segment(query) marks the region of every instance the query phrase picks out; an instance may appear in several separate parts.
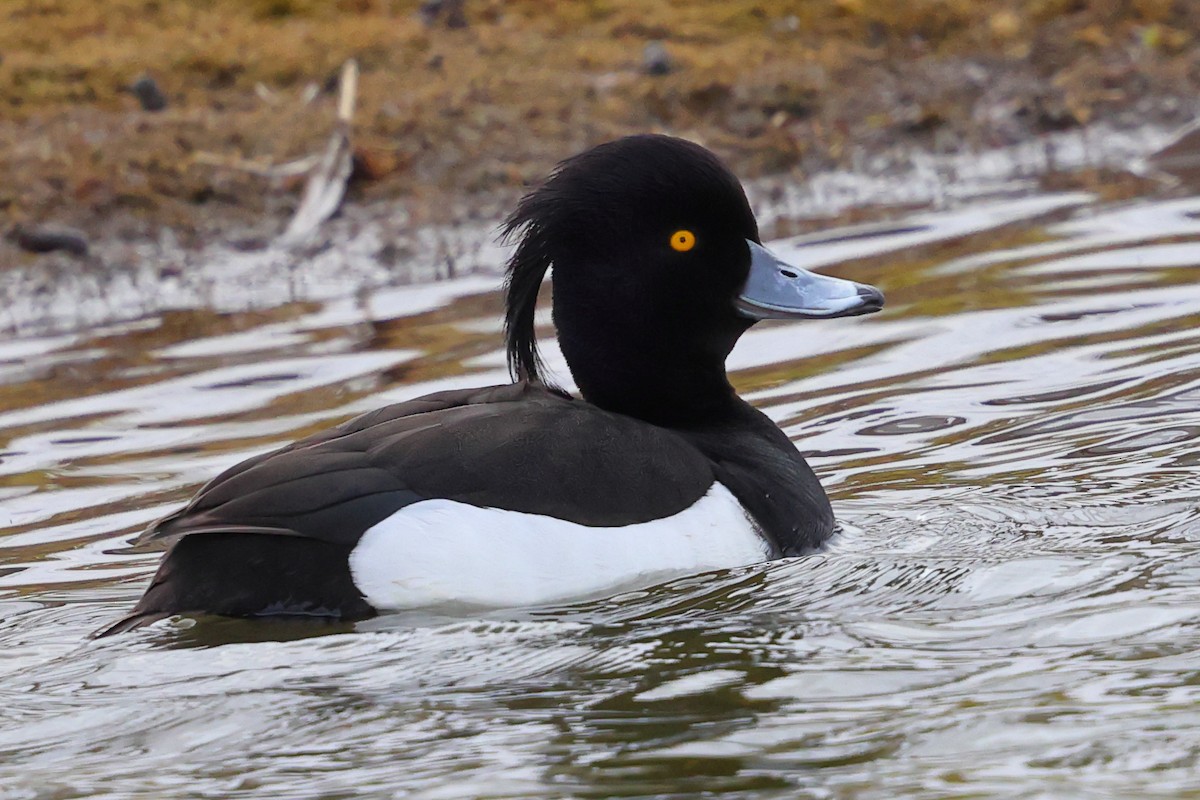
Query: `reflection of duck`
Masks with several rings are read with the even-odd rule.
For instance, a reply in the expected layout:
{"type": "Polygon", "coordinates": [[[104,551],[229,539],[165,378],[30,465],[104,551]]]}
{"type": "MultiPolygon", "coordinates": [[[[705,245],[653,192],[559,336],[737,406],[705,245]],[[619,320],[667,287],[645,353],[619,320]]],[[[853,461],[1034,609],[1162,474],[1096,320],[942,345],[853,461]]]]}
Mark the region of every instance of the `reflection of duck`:
{"type": "Polygon", "coordinates": [[[107,632],[130,629],[174,613],[207,612],[236,616],[305,615],[353,619],[379,610],[445,603],[517,605],[565,599],[684,573],[745,564],[818,546],[832,532],[833,516],[819,481],[784,434],[767,417],[736,397],[723,365],[736,340],[757,320],[769,317],[833,317],[875,312],[884,302],[878,290],[785,265],[760,245],[755,219],[737,180],[712,154],[697,145],[664,136],[636,136],[603,145],[565,162],[543,186],[524,198],[506,227],[520,241],[508,265],[506,326],[509,363],[521,380],[511,385],[435,394],[384,408],[235,466],[206,485],[187,507],[154,525],[143,538],[175,540],[134,612],[107,632]],[[534,310],[540,284],[552,265],[554,318],[561,347],[584,399],[579,401],[544,383],[535,341],[534,310]]]}

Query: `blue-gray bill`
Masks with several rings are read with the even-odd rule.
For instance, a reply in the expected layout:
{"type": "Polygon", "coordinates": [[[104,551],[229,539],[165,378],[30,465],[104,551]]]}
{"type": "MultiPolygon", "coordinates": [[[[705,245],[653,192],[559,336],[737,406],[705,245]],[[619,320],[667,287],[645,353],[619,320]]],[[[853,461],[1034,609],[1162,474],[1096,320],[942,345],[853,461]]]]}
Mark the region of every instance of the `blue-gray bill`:
{"type": "Polygon", "coordinates": [[[883,294],[874,287],[830,276],[815,273],[788,264],[766,248],[754,242],[747,241],[752,255],[749,277],[735,304],[741,314],[752,319],[827,318],[862,315],[880,310],[884,304],[883,294]]]}

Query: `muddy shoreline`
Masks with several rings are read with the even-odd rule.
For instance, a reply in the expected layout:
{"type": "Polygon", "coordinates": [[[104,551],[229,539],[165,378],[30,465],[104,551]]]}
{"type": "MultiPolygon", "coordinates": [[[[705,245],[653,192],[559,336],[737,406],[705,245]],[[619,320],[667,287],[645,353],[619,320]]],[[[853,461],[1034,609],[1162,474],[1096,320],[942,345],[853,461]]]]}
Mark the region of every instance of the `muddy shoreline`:
{"type": "MultiPolygon", "coordinates": [[[[652,130],[687,136],[714,148],[745,180],[782,187],[841,170],[876,176],[899,173],[919,158],[988,152],[1053,135],[1103,128],[1129,135],[1143,129],[1168,130],[1200,115],[1200,21],[1180,3],[1006,1],[987,5],[949,0],[926,4],[815,2],[796,12],[788,3],[671,4],[615,2],[556,8],[521,2],[409,3],[248,3],[113,0],[107,18],[81,1],[65,0],[52,8],[12,7],[0,38],[0,84],[7,112],[0,124],[0,229],[0,267],[113,263],[150,256],[167,266],[219,243],[239,252],[261,250],[282,230],[299,199],[302,177],[265,177],[261,171],[319,152],[334,123],[331,76],[346,57],[362,63],[361,100],[354,124],[356,167],[338,229],[370,224],[393,232],[377,251],[384,262],[411,258],[405,230],[455,230],[492,223],[560,158],[616,135],[652,130]],[[14,233],[43,226],[76,229],[87,241],[89,254],[29,254],[14,233]],[[165,107],[148,111],[129,88],[139,76],[153,77],[165,107]],[[667,59],[661,70],[648,60],[654,55],[667,59]],[[461,20],[445,10],[461,4],[461,20]]],[[[452,256],[442,271],[455,274],[452,256]]]]}
{"type": "MultiPolygon", "coordinates": [[[[272,239],[218,239],[188,248],[167,227],[154,239],[100,241],[84,259],[60,252],[43,255],[0,273],[0,330],[32,335],[64,333],[95,325],[123,324],[176,310],[205,309],[218,314],[251,314],[295,302],[373,304],[372,297],[386,288],[428,284],[403,291],[453,296],[494,290],[508,252],[496,236],[503,209],[474,210],[455,221],[440,224],[415,221],[403,199],[348,203],[305,244],[285,246],[272,239]]],[[[1171,139],[1172,131],[1149,125],[1126,131],[1099,124],[986,151],[939,155],[923,151],[895,151],[852,169],[832,169],[801,179],[786,175],[748,180],[746,186],[765,240],[867,235],[896,224],[918,224],[924,210],[997,207],[1036,194],[1116,201],[1187,190],[1155,173],[1147,157],[1171,139]]],[[[282,231],[284,220],[264,221],[282,231]]]]}

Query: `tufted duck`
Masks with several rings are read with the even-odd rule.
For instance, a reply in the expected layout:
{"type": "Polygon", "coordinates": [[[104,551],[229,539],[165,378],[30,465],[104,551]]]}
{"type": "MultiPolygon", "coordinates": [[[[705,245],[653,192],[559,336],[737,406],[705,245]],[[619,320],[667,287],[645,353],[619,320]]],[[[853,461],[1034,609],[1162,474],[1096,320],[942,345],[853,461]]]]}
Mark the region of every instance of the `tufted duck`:
{"type": "Polygon", "coordinates": [[[382,610],[436,605],[511,606],[578,598],[687,573],[743,565],[811,550],[831,535],[835,519],[816,476],[778,426],[735,395],[723,362],[741,335],[761,318],[823,318],[872,313],[884,304],[879,290],[786,265],[760,244],[756,221],[737,178],[712,154],[693,142],[644,134],[604,144],[562,163],[545,183],[522,200],[504,230],[518,244],[507,266],[506,345],[514,384],[433,394],[386,407],[233,467],[206,484],[186,507],[154,524],[141,539],[170,541],[155,577],[131,614],[103,632],[126,631],[174,614],[205,613],[244,617],[295,615],[359,620],[382,610]],[[552,266],[553,318],[562,349],[583,399],[577,399],[547,383],[536,346],[534,314],[539,287],[552,266]]]}

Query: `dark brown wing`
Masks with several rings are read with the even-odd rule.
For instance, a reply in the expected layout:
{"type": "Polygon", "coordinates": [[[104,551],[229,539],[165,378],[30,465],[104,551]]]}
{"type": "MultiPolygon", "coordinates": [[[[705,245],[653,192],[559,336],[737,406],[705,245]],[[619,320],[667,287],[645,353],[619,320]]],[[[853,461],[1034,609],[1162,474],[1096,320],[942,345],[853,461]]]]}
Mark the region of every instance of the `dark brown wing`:
{"type": "Polygon", "coordinates": [[[520,384],[484,389],[442,393],[379,409],[276,451],[240,463],[207,484],[185,508],[155,524],[139,541],[147,541],[195,533],[229,532],[290,535],[352,545],[366,529],[409,504],[423,499],[444,498],[482,506],[549,515],[587,525],[620,525],[643,522],[677,513],[695,502],[713,481],[712,467],[700,452],[674,433],[623,416],[611,414],[537,386],[520,384]]]}

